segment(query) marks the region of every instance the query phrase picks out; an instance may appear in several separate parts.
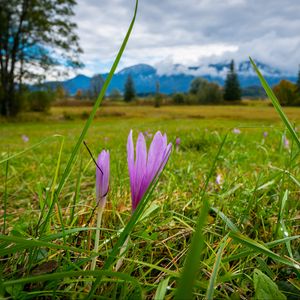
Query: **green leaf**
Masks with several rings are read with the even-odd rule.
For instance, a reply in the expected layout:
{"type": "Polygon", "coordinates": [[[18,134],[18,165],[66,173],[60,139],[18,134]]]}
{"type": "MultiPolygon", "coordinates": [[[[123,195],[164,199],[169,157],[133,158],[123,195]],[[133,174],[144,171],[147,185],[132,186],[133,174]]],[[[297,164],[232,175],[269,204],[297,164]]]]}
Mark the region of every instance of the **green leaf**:
{"type": "Polygon", "coordinates": [[[277,285],[266,275],[259,270],[255,268],[253,277],[255,292],[255,299],[260,300],[275,300],[273,299],[280,300],[285,300],[286,296],[280,292],[277,285]]]}

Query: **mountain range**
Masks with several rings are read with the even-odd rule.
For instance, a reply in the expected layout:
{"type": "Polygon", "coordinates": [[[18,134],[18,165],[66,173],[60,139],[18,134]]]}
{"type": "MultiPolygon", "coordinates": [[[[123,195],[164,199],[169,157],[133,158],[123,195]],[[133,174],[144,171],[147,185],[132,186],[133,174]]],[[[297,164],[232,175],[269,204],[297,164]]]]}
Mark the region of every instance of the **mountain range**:
{"type": "MultiPolygon", "coordinates": [[[[210,81],[223,85],[229,68],[229,62],[224,63],[212,64],[204,66],[186,66],[178,64],[169,66],[166,70],[157,69],[152,66],[145,64],[139,64],[125,68],[115,74],[112,79],[107,91],[108,95],[113,89],[123,93],[125,81],[130,74],[134,82],[135,87],[137,94],[148,94],[155,93],[159,82],[159,89],[161,93],[170,94],[178,92],[188,92],[191,81],[196,77],[202,77],[210,81]]],[[[91,77],[80,74],[75,77],[65,81],[54,81],[45,83],[48,87],[54,88],[60,85],[72,96],[79,90],[84,91],[90,89],[91,77]]],[[[260,85],[259,79],[253,70],[249,61],[240,62],[236,67],[236,71],[238,75],[239,81],[242,88],[256,87],[260,85]]],[[[297,77],[263,63],[257,61],[257,65],[268,82],[271,86],[278,83],[280,80],[285,79],[295,82],[297,77]]],[[[105,79],[108,75],[108,72],[100,75],[105,79]]]]}

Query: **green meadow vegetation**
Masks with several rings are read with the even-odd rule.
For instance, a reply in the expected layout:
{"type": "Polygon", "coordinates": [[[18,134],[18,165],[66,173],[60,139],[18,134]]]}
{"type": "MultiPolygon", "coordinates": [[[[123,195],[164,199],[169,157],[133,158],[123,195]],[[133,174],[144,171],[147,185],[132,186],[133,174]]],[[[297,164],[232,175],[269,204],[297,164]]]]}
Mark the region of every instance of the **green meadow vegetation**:
{"type": "Polygon", "coordinates": [[[1,213],[0,258],[0,297],[11,299],[298,299],[300,288],[299,219],[300,181],[299,154],[300,150],[299,129],[299,108],[282,109],[274,94],[250,58],[252,64],[273,106],[162,106],[158,97],[156,107],[127,105],[99,106],[120,60],[134,24],[138,1],[136,1],[134,16],[109,74],[93,107],[54,107],[47,113],[22,113],[16,119],[1,119],[0,172],[1,213]],[[140,200],[136,208],[132,211],[126,149],[127,136],[132,128],[135,141],[139,132],[143,133],[149,146],[156,130],[166,134],[174,147],[168,162],[160,175],[152,180],[147,192],[140,200]],[[98,251],[94,253],[95,234],[100,228],[96,226],[95,165],[92,156],[96,158],[104,148],[110,152],[110,184],[100,230],[98,251]],[[91,267],[91,261],[96,261],[96,267],[91,267]]]}
{"type": "MultiPolygon", "coordinates": [[[[230,106],[169,106],[158,108],[147,106],[103,106],[98,111],[85,139],[95,158],[102,149],[109,149],[111,158],[110,190],[101,228],[99,254],[96,271],[88,271],[92,256],[96,219],[95,210],[95,166],[85,147],[81,146],[76,156],[70,173],[57,200],[55,193],[70,155],[83,127],[82,112],[90,112],[90,107],[56,107],[40,122],[15,122],[1,123],[0,131],[1,191],[2,204],[1,213],[1,251],[2,295],[25,299],[45,296],[51,298],[85,298],[90,290],[91,275],[98,275],[120,233],[131,217],[131,199],[126,157],[126,143],[129,130],[133,128],[135,140],[139,132],[144,132],[149,146],[153,134],[158,130],[165,132],[174,146],[170,159],[150,198],[147,206],[133,229],[121,269],[116,273],[109,271],[102,273],[102,280],[95,290],[94,298],[138,298],[140,293],[143,298],[170,299],[174,297],[198,217],[202,210],[204,200],[209,202],[207,222],[203,227],[203,246],[195,280],[193,297],[201,299],[205,297],[220,299],[247,299],[258,296],[270,287],[282,298],[296,299],[299,292],[299,200],[299,150],[272,107],[230,106]],[[176,150],[175,144],[176,136],[182,140],[176,150]],[[267,283],[262,287],[258,285],[263,279],[267,283]],[[71,119],[63,119],[64,114],[71,115],[71,119]],[[213,296],[207,295],[207,290],[214,291],[213,296]],[[54,200],[53,211],[48,214],[54,200]],[[239,129],[241,133],[235,133],[234,128],[239,129]]],[[[293,124],[299,126],[300,114],[299,108],[286,108],[285,111],[293,124]]]]}

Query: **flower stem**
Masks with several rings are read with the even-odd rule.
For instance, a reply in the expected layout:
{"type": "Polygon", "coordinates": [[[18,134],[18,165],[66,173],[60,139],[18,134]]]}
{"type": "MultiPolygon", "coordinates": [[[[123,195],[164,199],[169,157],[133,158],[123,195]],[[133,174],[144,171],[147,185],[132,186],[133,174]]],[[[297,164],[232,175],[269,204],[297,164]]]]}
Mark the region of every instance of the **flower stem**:
{"type": "MultiPolygon", "coordinates": [[[[92,252],[98,253],[99,243],[100,233],[100,229],[102,217],[103,211],[105,206],[100,204],[97,209],[97,226],[95,238],[94,245],[94,251],[92,252]]],[[[95,270],[96,263],[97,259],[97,256],[96,256],[92,258],[91,269],[92,271],[95,270]]]]}

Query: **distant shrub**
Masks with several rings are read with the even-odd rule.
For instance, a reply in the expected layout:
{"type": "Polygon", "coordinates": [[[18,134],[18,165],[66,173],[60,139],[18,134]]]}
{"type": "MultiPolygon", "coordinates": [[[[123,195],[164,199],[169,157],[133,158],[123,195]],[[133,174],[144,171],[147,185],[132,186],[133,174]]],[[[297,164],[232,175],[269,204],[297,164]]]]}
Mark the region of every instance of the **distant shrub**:
{"type": "Polygon", "coordinates": [[[291,82],[287,80],[281,80],[278,84],[273,87],[273,90],[281,105],[286,106],[300,105],[300,99],[299,94],[297,91],[297,85],[296,85],[291,82]]]}
{"type": "Polygon", "coordinates": [[[185,102],[185,95],[182,93],[177,93],[173,95],[172,99],[175,104],[184,104],[185,102]]]}
{"type": "Polygon", "coordinates": [[[36,91],[29,93],[27,97],[29,108],[32,111],[43,112],[45,112],[50,109],[51,103],[54,99],[54,96],[52,92],[48,91],[36,91]]]}
{"type": "Polygon", "coordinates": [[[81,114],[81,119],[85,120],[88,119],[88,118],[90,114],[89,112],[85,111],[84,110],[81,114]]]}
{"type": "Polygon", "coordinates": [[[73,120],[75,119],[74,115],[69,113],[70,112],[64,111],[63,112],[63,119],[68,121],[73,120]]]}
{"type": "Polygon", "coordinates": [[[208,82],[206,79],[201,78],[197,78],[192,81],[190,89],[190,94],[194,96],[195,97],[197,102],[201,104],[206,104],[213,103],[213,104],[222,102],[223,98],[222,91],[219,85],[215,83],[208,82]]]}
{"type": "Polygon", "coordinates": [[[116,101],[121,99],[122,97],[122,96],[119,90],[117,89],[113,89],[110,94],[109,97],[111,100],[116,101]]]}

